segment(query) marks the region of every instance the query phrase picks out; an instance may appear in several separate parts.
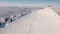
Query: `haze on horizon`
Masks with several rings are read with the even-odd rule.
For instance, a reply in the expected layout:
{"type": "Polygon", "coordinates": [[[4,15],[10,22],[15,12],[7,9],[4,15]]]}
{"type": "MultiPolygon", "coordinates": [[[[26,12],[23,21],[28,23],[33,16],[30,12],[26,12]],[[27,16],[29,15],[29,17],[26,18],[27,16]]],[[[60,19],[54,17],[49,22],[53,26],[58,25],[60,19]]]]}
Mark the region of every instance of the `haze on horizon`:
{"type": "Polygon", "coordinates": [[[59,5],[60,1],[60,0],[0,0],[0,6],[6,5],[11,6],[9,5],[14,6],[16,5],[17,6],[48,6],[46,5],[56,6],[60,7],[60,3],[59,5]]]}

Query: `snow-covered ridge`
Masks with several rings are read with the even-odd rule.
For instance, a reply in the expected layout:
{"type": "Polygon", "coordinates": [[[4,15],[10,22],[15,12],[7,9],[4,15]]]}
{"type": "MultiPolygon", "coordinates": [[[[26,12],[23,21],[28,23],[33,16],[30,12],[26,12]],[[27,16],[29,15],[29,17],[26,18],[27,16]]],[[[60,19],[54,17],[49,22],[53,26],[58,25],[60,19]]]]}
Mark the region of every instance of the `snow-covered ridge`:
{"type": "Polygon", "coordinates": [[[34,11],[40,9],[38,8],[25,7],[19,7],[21,8],[17,7],[0,7],[1,12],[0,17],[1,17],[0,20],[0,28],[3,28],[6,24],[19,19],[23,16],[29,14],[27,13],[31,13],[31,11],[34,11]],[[3,12],[4,14],[2,14],[3,12]],[[1,9],[2,9],[2,10],[1,11],[1,9]],[[5,10],[5,13],[4,12],[5,10]]]}
{"type": "Polygon", "coordinates": [[[8,16],[7,16],[0,18],[0,28],[2,28],[8,25],[5,24],[9,24],[9,23],[19,19],[23,16],[31,12],[32,11],[25,11],[24,9],[23,13],[21,10],[21,13],[17,11],[14,13],[14,11],[12,12],[11,10],[12,13],[8,16]]]}
{"type": "MultiPolygon", "coordinates": [[[[6,24],[6,22],[10,22],[12,18],[12,22],[13,21],[20,18],[21,16],[25,16],[24,15],[29,13],[30,12],[32,11],[26,11],[26,13],[24,10],[26,9],[23,10],[24,12],[19,13],[15,13],[12,15],[7,16],[9,17],[4,17],[0,18],[0,21],[2,25],[3,23],[6,24]],[[6,19],[7,19],[7,20],[6,21],[6,19]],[[8,19],[9,19],[9,20],[8,21],[8,19]]],[[[37,14],[41,14],[47,16],[53,17],[54,19],[54,17],[59,19],[60,17],[51,7],[47,7],[43,9],[41,9],[36,11],[37,14]]]]}
{"type": "Polygon", "coordinates": [[[0,33],[3,34],[60,34],[60,20],[53,14],[55,14],[54,11],[50,10],[52,8],[47,7],[45,8],[40,10],[34,11],[33,11],[29,14],[16,21],[12,22],[8,27],[1,29],[0,28],[0,33]],[[50,11],[51,11],[51,12],[50,13],[50,11]],[[51,14],[51,15],[50,16],[50,14],[51,14]]]}
{"type": "Polygon", "coordinates": [[[7,23],[8,25],[9,23],[21,18],[21,14],[17,13],[19,14],[13,15],[9,15],[8,17],[4,17],[0,18],[0,28],[2,28],[7,27],[7,23]]]}
{"type": "Polygon", "coordinates": [[[51,7],[47,7],[45,8],[37,11],[37,12],[44,15],[44,14],[49,16],[52,17],[60,18],[60,17],[51,7]]]}

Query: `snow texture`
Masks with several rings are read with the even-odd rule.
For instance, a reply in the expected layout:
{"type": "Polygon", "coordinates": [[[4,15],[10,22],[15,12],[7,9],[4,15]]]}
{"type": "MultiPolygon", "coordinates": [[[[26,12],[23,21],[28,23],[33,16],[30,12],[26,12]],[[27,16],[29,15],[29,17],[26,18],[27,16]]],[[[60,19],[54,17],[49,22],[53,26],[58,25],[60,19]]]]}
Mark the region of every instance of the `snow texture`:
{"type": "Polygon", "coordinates": [[[32,11],[32,13],[30,13],[27,15],[18,20],[11,23],[10,23],[8,27],[0,29],[0,34],[60,34],[60,21],[59,16],[54,12],[55,11],[50,8],[50,7],[46,7],[46,8],[38,10],[39,11],[32,11]]]}

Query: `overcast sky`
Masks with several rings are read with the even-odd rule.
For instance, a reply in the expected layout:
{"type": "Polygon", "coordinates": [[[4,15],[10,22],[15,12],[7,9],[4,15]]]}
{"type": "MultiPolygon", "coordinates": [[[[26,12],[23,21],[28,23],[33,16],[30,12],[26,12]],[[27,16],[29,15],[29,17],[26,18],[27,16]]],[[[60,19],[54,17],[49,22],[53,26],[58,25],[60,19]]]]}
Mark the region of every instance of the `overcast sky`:
{"type": "Polygon", "coordinates": [[[0,5],[35,5],[44,6],[49,5],[56,6],[60,6],[60,0],[0,0],[0,5]]]}

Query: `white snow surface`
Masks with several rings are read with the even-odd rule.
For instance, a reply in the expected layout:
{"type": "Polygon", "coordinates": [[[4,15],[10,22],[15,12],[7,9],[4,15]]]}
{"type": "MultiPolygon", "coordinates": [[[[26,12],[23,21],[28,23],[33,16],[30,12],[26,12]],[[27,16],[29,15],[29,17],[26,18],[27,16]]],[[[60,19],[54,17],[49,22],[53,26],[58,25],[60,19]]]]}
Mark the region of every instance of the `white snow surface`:
{"type": "Polygon", "coordinates": [[[0,28],[0,34],[60,34],[60,21],[59,16],[54,12],[55,11],[50,8],[51,7],[46,7],[48,8],[41,9],[37,11],[33,11],[33,12],[25,16],[20,19],[9,24],[9,26],[5,28],[0,28]]]}

